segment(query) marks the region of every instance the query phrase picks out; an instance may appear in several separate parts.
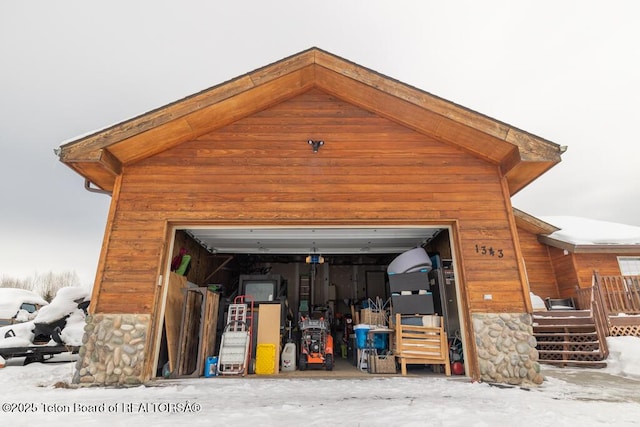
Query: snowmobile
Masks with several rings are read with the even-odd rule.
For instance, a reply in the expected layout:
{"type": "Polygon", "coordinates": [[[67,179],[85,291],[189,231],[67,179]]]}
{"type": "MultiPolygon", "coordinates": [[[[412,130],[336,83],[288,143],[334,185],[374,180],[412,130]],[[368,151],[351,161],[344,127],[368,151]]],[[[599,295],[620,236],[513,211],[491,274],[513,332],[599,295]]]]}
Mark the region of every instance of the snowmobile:
{"type": "Polygon", "coordinates": [[[317,319],[311,319],[307,317],[302,317],[299,326],[301,333],[300,354],[298,368],[302,371],[312,366],[323,367],[330,372],[334,366],[334,359],[333,338],[330,332],[330,326],[328,321],[323,318],[317,319]]]}

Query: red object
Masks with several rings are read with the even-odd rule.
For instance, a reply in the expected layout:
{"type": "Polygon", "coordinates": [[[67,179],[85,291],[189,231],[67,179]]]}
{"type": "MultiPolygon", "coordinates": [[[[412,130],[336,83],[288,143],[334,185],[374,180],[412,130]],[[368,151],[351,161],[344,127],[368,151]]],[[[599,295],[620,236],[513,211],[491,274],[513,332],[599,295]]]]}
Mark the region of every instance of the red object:
{"type": "Polygon", "coordinates": [[[179,251],[179,252],[172,260],[171,267],[171,271],[175,271],[180,267],[182,260],[183,257],[187,252],[186,248],[182,247],[179,251]]]}
{"type": "Polygon", "coordinates": [[[453,374],[458,375],[463,375],[464,373],[464,366],[462,362],[456,361],[451,364],[451,369],[453,374]]]}

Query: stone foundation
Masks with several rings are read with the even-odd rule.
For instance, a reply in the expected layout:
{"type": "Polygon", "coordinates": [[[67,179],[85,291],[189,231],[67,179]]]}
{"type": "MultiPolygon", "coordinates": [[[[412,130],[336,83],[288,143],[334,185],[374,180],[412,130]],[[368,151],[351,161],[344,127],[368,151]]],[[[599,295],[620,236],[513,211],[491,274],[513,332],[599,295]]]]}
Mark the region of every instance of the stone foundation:
{"type": "Polygon", "coordinates": [[[503,383],[514,385],[540,385],[544,379],[540,372],[536,347],[537,342],[533,335],[532,320],[531,315],[524,313],[483,314],[477,313],[472,316],[481,380],[488,382],[503,383]]]}
{"type": "Polygon", "coordinates": [[[87,317],[87,322],[83,339],[83,344],[79,352],[79,359],[76,365],[76,371],[73,378],[73,383],[84,385],[132,385],[143,384],[143,369],[145,354],[145,348],[151,319],[150,315],[116,314],[96,314],[87,317]]]}

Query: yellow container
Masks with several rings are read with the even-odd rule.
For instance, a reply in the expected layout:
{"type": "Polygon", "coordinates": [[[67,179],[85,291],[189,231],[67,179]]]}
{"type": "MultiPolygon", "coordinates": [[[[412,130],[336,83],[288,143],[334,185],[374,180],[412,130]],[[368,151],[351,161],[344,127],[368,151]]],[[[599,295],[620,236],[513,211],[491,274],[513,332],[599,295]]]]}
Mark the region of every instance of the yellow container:
{"type": "Polygon", "coordinates": [[[256,351],[256,364],[255,373],[261,375],[270,375],[276,373],[276,346],[273,344],[258,344],[256,351]]]}

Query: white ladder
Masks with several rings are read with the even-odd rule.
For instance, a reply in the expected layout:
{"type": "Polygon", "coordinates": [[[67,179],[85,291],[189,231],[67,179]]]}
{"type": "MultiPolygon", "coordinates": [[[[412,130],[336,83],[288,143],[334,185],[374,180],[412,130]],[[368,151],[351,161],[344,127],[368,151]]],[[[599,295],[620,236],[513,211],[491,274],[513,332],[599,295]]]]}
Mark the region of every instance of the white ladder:
{"type": "Polygon", "coordinates": [[[221,341],[218,365],[218,373],[223,375],[227,374],[242,375],[246,375],[250,338],[250,328],[247,322],[247,304],[230,304],[228,310],[227,323],[221,341]]]}

